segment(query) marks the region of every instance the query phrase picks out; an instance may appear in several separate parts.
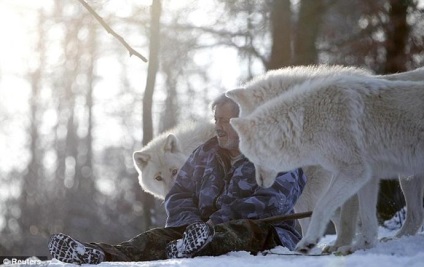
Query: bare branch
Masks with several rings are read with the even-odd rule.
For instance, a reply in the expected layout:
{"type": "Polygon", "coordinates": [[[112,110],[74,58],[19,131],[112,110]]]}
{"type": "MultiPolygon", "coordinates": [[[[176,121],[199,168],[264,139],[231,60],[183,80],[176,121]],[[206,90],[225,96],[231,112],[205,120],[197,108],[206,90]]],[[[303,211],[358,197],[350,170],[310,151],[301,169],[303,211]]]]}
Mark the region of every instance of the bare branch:
{"type": "Polygon", "coordinates": [[[126,47],[130,54],[130,56],[134,55],[141,59],[142,61],[147,62],[147,59],[142,55],[131,47],[124,39],[124,38],[115,32],[92,8],[83,0],[78,0],[97,20],[106,30],[106,31],[117,39],[120,43],[126,47]]]}
{"type": "Polygon", "coordinates": [[[254,56],[260,60],[265,67],[269,63],[265,56],[261,55],[259,51],[254,47],[250,45],[239,45],[235,43],[232,39],[235,37],[246,37],[249,33],[238,31],[235,32],[223,30],[218,30],[211,28],[207,27],[195,26],[187,24],[174,24],[166,26],[167,28],[172,29],[178,31],[199,31],[202,33],[208,33],[216,36],[219,41],[213,44],[205,45],[203,46],[199,45],[196,47],[197,49],[202,48],[208,48],[220,45],[233,47],[239,50],[244,51],[254,56]]]}

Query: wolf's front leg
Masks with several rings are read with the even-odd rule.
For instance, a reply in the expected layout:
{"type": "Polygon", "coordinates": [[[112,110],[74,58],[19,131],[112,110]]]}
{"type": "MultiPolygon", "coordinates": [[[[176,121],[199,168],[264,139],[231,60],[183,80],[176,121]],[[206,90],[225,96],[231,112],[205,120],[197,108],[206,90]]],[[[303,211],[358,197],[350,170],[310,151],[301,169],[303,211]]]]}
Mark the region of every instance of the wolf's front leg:
{"type": "Polygon", "coordinates": [[[377,200],[378,196],[379,186],[379,179],[372,179],[361,188],[358,192],[359,214],[360,224],[356,241],[353,244],[341,247],[336,251],[339,253],[344,255],[349,254],[361,249],[367,249],[375,246],[378,240],[378,223],[376,215],[377,200]]]}
{"type": "Polygon", "coordinates": [[[310,252],[311,249],[315,247],[323,234],[330,219],[335,210],[356,193],[357,193],[362,186],[370,179],[370,176],[364,171],[356,169],[350,169],[350,171],[338,172],[333,178],[326,192],[319,200],[314,210],[311,218],[311,222],[309,226],[306,234],[296,246],[296,251],[306,254],[310,252]]]}
{"type": "Polygon", "coordinates": [[[350,246],[356,233],[356,227],[358,223],[358,213],[359,207],[357,194],[346,201],[341,207],[339,214],[335,214],[332,219],[334,226],[335,226],[337,238],[333,244],[325,247],[323,251],[331,253],[338,251],[340,247],[350,246]]]}

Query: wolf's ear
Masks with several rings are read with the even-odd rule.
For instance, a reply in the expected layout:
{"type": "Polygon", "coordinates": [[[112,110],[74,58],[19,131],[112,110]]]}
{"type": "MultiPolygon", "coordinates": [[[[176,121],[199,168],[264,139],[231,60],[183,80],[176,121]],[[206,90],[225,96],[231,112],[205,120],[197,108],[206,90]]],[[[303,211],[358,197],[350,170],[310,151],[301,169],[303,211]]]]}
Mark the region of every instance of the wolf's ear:
{"type": "Polygon", "coordinates": [[[180,147],[179,142],[176,136],[172,134],[169,134],[166,139],[165,145],[164,147],[164,151],[166,152],[177,153],[182,151],[180,147]]]}
{"type": "Polygon", "coordinates": [[[150,155],[146,153],[141,151],[138,151],[133,153],[133,159],[137,166],[143,167],[147,165],[147,164],[150,159],[150,155]]]}
{"type": "Polygon", "coordinates": [[[234,89],[227,91],[226,91],[225,95],[229,98],[233,100],[237,103],[240,104],[239,102],[243,102],[244,97],[245,93],[245,89],[243,88],[236,88],[238,89],[234,89]]]}
{"type": "Polygon", "coordinates": [[[249,101],[249,91],[243,88],[236,88],[238,89],[233,89],[226,92],[225,95],[234,101],[239,105],[240,109],[240,116],[244,116],[248,114],[254,109],[252,101],[249,101]]]}
{"type": "Polygon", "coordinates": [[[230,121],[230,123],[239,135],[242,134],[244,134],[248,132],[256,125],[255,121],[249,119],[241,118],[231,118],[230,121]]]}

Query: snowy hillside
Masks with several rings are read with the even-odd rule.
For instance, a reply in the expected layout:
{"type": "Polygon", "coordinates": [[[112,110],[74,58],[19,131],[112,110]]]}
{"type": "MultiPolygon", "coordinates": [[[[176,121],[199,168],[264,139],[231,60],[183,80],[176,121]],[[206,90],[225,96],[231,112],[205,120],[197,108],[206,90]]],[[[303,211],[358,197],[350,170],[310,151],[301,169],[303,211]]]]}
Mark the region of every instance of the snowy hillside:
{"type": "MultiPolygon", "coordinates": [[[[334,266],[340,266],[359,267],[370,266],[399,267],[403,266],[414,267],[424,267],[424,232],[415,236],[405,237],[385,242],[380,242],[375,248],[365,251],[359,251],[351,255],[345,256],[325,255],[327,256],[309,256],[297,255],[282,247],[275,248],[266,255],[253,256],[246,252],[234,252],[218,257],[199,257],[191,259],[166,260],[146,262],[132,262],[126,263],[122,262],[116,263],[108,262],[104,262],[97,266],[108,267],[117,266],[124,267],[135,266],[139,267],[168,266],[193,267],[204,267],[227,266],[234,267],[238,266],[243,267],[257,266],[276,267],[306,266],[309,267],[334,266]]],[[[42,266],[61,267],[74,265],[70,264],[64,264],[56,260],[42,262],[42,266]]],[[[331,235],[323,238],[320,243],[320,247],[334,240],[335,236],[331,235]]],[[[380,227],[380,237],[393,236],[395,232],[390,232],[380,227]]]]}

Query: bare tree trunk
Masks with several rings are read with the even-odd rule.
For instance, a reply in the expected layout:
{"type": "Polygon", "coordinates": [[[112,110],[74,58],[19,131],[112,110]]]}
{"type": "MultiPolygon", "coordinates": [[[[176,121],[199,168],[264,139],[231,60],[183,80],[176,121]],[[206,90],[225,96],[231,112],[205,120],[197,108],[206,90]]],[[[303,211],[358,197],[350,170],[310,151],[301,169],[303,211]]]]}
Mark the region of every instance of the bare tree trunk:
{"type": "Polygon", "coordinates": [[[163,113],[161,116],[160,124],[159,128],[160,132],[168,130],[177,125],[178,107],[178,96],[176,88],[177,79],[176,79],[171,66],[166,66],[162,65],[162,69],[166,76],[165,85],[166,83],[167,95],[165,101],[165,105],[163,113]]]}
{"type": "Polygon", "coordinates": [[[43,187],[42,187],[44,175],[43,174],[44,169],[42,165],[42,159],[44,151],[40,146],[40,140],[39,127],[41,123],[42,105],[41,106],[40,94],[42,86],[42,78],[44,70],[46,49],[45,32],[44,28],[46,19],[43,11],[39,10],[39,16],[37,37],[38,39],[37,49],[38,57],[38,66],[30,73],[29,77],[31,85],[30,112],[29,116],[30,120],[29,130],[29,134],[28,138],[30,139],[29,152],[31,156],[26,173],[23,177],[22,189],[19,201],[21,215],[18,221],[21,228],[17,235],[12,238],[17,238],[20,242],[24,241],[21,245],[15,244],[15,246],[19,246],[23,249],[34,251],[39,245],[37,241],[38,236],[43,229],[43,221],[45,218],[45,210],[40,210],[39,206],[47,196],[39,194],[43,187]]]}
{"type": "Polygon", "coordinates": [[[317,38],[319,34],[319,30],[324,12],[323,0],[300,0],[300,6],[299,15],[297,24],[296,35],[294,46],[294,61],[295,65],[304,65],[317,63],[318,59],[318,52],[316,46],[317,38]]]}
{"type": "Polygon", "coordinates": [[[406,51],[407,42],[410,34],[410,26],[407,21],[407,9],[413,4],[413,0],[390,0],[390,9],[388,14],[389,20],[386,27],[386,61],[384,71],[384,73],[392,73],[406,71],[406,64],[407,60],[406,51]]]}
{"type": "MultiPolygon", "coordinates": [[[[161,4],[160,0],[153,0],[151,8],[150,40],[149,49],[149,59],[147,79],[143,100],[143,145],[146,145],[153,137],[152,109],[153,95],[155,85],[156,75],[158,70],[159,64],[160,31],[161,4]]],[[[142,191],[142,201],[144,209],[143,216],[145,228],[150,228],[152,223],[151,216],[151,210],[154,204],[154,198],[149,194],[142,191]]]]}
{"type": "Polygon", "coordinates": [[[97,50],[97,37],[96,28],[93,23],[87,23],[89,34],[86,49],[87,49],[86,53],[89,58],[88,65],[86,66],[87,84],[86,91],[84,92],[86,101],[86,107],[88,115],[87,122],[88,126],[86,137],[82,140],[83,142],[79,152],[78,172],[81,180],[78,187],[78,191],[88,195],[92,194],[95,189],[93,173],[93,148],[92,150],[93,142],[93,135],[92,137],[93,129],[93,90],[95,82],[94,63],[95,65],[97,50]]]}
{"type": "MultiPolygon", "coordinates": [[[[56,129],[55,147],[57,156],[57,164],[55,173],[57,182],[61,184],[58,190],[63,190],[62,194],[57,196],[57,201],[53,203],[54,207],[52,211],[57,219],[62,231],[74,234],[78,232],[82,232],[81,222],[86,222],[90,220],[83,217],[86,215],[79,211],[86,209],[88,205],[83,197],[85,191],[79,193],[81,178],[81,174],[78,169],[81,161],[78,157],[79,149],[81,145],[80,139],[77,133],[78,125],[78,117],[76,113],[76,100],[80,87],[76,85],[76,78],[78,74],[86,71],[84,64],[80,64],[79,60],[81,55],[84,51],[82,42],[77,38],[80,31],[84,26],[84,21],[81,15],[75,19],[69,20],[66,26],[66,32],[62,43],[63,55],[66,64],[60,69],[61,73],[61,77],[54,81],[55,88],[54,92],[57,103],[57,110],[58,118],[56,129]]],[[[59,1],[55,5],[57,14],[59,14],[62,19],[59,23],[63,23],[63,18],[67,16],[65,11],[71,4],[59,1]]]]}
{"type": "MultiPolygon", "coordinates": [[[[410,35],[410,27],[407,21],[407,10],[414,2],[410,0],[390,0],[390,8],[387,15],[388,15],[389,20],[386,25],[386,40],[385,44],[386,52],[386,60],[384,66],[384,73],[393,73],[405,71],[407,68],[408,57],[406,52],[408,39],[410,35]]],[[[383,180],[380,184],[380,190],[378,204],[378,213],[380,220],[385,220],[389,219],[400,209],[406,204],[398,181],[392,180],[383,180]]]]}
{"type": "Polygon", "coordinates": [[[271,4],[271,28],[272,42],[271,53],[270,58],[266,67],[268,70],[273,69],[277,69],[286,66],[290,65],[291,61],[291,29],[292,25],[291,21],[291,17],[290,0],[273,0],[271,4]]]}
{"type": "MultiPolygon", "coordinates": [[[[86,55],[84,63],[79,62],[80,68],[79,73],[85,73],[86,86],[81,87],[79,94],[85,98],[86,104],[84,108],[88,115],[87,121],[80,124],[87,125],[87,135],[84,137],[78,137],[76,123],[74,126],[74,132],[70,132],[74,136],[75,146],[73,152],[75,156],[75,165],[74,186],[71,191],[71,198],[70,203],[76,203],[72,206],[78,207],[73,216],[74,220],[78,220],[78,224],[71,226],[77,229],[87,237],[95,238],[97,232],[101,235],[99,227],[92,230],[90,226],[98,221],[98,207],[95,201],[97,191],[95,186],[95,182],[92,170],[93,170],[93,153],[92,149],[93,143],[93,139],[92,135],[93,129],[93,89],[95,82],[94,66],[96,61],[97,43],[97,36],[95,26],[87,19],[89,15],[84,13],[80,19],[86,22],[81,30],[85,28],[89,31],[88,39],[81,41],[81,52],[78,58],[84,58],[81,56],[86,55]]],[[[74,97],[77,98],[77,91],[74,97]]]]}

